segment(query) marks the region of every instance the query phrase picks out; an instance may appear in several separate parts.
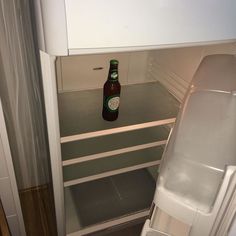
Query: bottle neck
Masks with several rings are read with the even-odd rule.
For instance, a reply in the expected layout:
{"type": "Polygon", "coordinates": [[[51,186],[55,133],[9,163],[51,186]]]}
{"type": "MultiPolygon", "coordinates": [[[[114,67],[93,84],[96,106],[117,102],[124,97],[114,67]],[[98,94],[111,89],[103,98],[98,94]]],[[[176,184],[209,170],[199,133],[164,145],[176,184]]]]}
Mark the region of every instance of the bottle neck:
{"type": "Polygon", "coordinates": [[[114,66],[111,65],[109,70],[108,79],[110,81],[118,81],[118,67],[113,65],[114,66]]]}

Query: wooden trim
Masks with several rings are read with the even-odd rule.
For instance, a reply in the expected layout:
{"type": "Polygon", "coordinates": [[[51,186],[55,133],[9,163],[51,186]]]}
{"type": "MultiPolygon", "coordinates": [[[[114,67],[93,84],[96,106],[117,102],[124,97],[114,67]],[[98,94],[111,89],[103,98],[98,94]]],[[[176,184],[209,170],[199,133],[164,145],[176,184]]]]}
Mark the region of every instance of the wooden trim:
{"type": "Polygon", "coordinates": [[[221,40],[217,40],[200,42],[192,42],[172,44],[153,45],[143,46],[135,46],[115,47],[111,47],[91,48],[72,48],[68,49],[69,55],[79,55],[92,54],[111,53],[127,52],[140,51],[146,51],[164,49],[187,47],[200,46],[215,45],[223,43],[234,43],[236,39],[225,39],[221,40]]]}
{"type": "Polygon", "coordinates": [[[23,189],[19,191],[24,218],[24,220],[26,227],[26,231],[27,235],[39,236],[44,235],[56,236],[57,235],[55,210],[54,206],[53,191],[53,187],[50,183],[41,185],[29,188],[23,189]],[[37,212],[36,216],[32,218],[32,212],[37,212]]]}

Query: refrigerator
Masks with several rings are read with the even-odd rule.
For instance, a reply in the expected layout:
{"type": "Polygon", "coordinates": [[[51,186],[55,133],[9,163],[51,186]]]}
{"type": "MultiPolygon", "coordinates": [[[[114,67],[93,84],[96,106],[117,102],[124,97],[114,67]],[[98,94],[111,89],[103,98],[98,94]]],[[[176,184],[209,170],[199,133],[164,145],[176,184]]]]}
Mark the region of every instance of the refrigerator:
{"type": "Polygon", "coordinates": [[[235,151],[234,144],[235,136],[236,52],[235,1],[231,0],[170,1],[154,0],[146,1],[122,0],[118,2],[105,0],[96,1],[88,0],[36,0],[34,12],[37,26],[37,35],[39,46],[51,163],[58,235],[80,236],[102,232],[126,224],[145,221],[141,236],[178,235],[234,235],[234,226],[235,151]],[[121,100],[118,121],[110,122],[104,121],[101,116],[102,102],[102,88],[107,76],[110,59],[117,59],[119,63],[119,78],[121,85],[121,100]]]}

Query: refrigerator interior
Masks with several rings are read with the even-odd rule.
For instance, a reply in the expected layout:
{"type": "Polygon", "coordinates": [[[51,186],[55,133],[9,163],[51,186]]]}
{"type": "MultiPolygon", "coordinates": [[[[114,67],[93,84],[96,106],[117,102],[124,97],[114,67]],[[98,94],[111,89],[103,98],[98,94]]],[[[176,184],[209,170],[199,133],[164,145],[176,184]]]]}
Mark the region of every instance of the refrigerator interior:
{"type": "Polygon", "coordinates": [[[114,53],[58,57],[56,61],[56,69],[58,93],[58,103],[61,143],[66,219],[66,230],[67,234],[83,235],[108,228],[116,225],[140,219],[144,219],[149,215],[149,211],[153,198],[157,176],[162,154],[171,128],[178,113],[180,105],[194,73],[202,59],[205,55],[223,53],[235,54],[236,50],[236,44],[228,44],[136,52],[114,53]],[[119,80],[121,84],[121,102],[118,120],[113,122],[104,121],[101,116],[103,95],[102,87],[107,77],[110,58],[119,60],[119,80]]]}

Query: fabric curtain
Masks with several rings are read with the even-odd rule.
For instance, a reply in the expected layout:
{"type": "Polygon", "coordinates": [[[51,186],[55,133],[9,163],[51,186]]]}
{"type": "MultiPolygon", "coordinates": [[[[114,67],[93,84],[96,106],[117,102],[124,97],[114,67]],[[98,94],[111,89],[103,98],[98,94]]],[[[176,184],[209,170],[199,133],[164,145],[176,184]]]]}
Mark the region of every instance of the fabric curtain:
{"type": "Polygon", "coordinates": [[[15,172],[19,191],[26,230],[28,235],[56,235],[56,228],[52,190],[52,181],[50,169],[50,160],[47,135],[41,76],[37,44],[34,34],[34,21],[32,21],[32,9],[30,0],[0,0],[0,95],[3,107],[15,172]]]}

